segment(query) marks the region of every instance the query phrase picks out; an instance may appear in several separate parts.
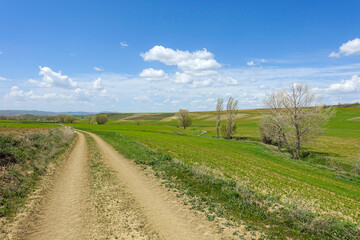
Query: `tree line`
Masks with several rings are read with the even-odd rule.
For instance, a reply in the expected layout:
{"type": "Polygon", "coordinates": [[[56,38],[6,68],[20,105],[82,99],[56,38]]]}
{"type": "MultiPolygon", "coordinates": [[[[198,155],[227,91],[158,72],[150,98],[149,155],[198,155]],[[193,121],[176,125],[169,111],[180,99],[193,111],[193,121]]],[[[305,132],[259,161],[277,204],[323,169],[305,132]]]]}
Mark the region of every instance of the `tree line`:
{"type": "MultiPolygon", "coordinates": [[[[310,143],[323,132],[324,126],[335,113],[334,108],[324,105],[322,105],[319,98],[310,90],[309,86],[301,84],[292,84],[286,89],[274,92],[263,100],[266,110],[259,123],[259,127],[262,143],[276,145],[279,151],[285,150],[290,154],[293,159],[301,159],[301,151],[305,145],[310,143]]],[[[216,106],[216,130],[217,138],[231,139],[235,137],[235,133],[237,129],[236,118],[238,111],[238,100],[230,96],[226,105],[226,110],[223,98],[218,98],[216,106]],[[226,116],[225,120],[222,119],[222,115],[226,116]]],[[[191,126],[192,120],[189,111],[185,109],[180,109],[176,116],[179,122],[179,126],[185,128],[191,126]]]]}

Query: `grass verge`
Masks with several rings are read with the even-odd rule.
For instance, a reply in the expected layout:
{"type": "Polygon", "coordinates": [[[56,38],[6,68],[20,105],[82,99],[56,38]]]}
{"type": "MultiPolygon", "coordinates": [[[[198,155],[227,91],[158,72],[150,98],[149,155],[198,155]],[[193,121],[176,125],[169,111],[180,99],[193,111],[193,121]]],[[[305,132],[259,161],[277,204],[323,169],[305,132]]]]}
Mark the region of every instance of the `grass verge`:
{"type": "Polygon", "coordinates": [[[22,206],[27,196],[32,190],[41,177],[46,171],[48,164],[55,161],[58,157],[67,150],[73,141],[74,137],[73,131],[69,128],[53,128],[45,131],[32,132],[16,132],[0,133],[0,169],[1,173],[0,182],[0,217],[11,217],[18,207],[22,206]]]}

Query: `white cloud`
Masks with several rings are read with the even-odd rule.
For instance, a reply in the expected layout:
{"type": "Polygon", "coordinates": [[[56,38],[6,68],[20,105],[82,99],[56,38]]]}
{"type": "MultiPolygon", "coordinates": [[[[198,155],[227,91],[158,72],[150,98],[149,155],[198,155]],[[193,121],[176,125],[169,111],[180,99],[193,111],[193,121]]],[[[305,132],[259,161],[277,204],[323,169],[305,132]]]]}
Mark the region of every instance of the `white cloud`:
{"type": "Polygon", "coordinates": [[[176,66],[180,69],[186,72],[187,71],[193,72],[194,71],[201,71],[214,69],[222,67],[214,58],[214,55],[210,52],[205,49],[192,52],[187,51],[175,50],[161,46],[155,46],[147,52],[141,54],[141,55],[145,61],[159,61],[167,65],[176,66]]]}
{"type": "Polygon", "coordinates": [[[191,85],[189,85],[193,88],[203,87],[210,86],[213,82],[213,80],[211,79],[205,79],[203,80],[197,80],[193,81],[191,85]]]}
{"type": "MultiPolygon", "coordinates": [[[[159,61],[167,65],[172,66],[176,66],[180,71],[170,75],[166,75],[167,78],[171,80],[175,83],[182,84],[187,84],[193,88],[210,86],[218,77],[218,72],[215,70],[221,67],[221,66],[214,58],[213,54],[205,49],[192,52],[179,50],[174,50],[170,48],[166,48],[162,46],[155,46],[146,52],[141,54],[142,58],[146,61],[159,61]]],[[[155,73],[152,68],[151,73],[160,75],[164,75],[166,73],[160,72],[155,73]]],[[[142,74],[145,75],[145,72],[142,74]]]]}
{"type": "Polygon", "coordinates": [[[99,67],[94,66],[96,67],[92,68],[96,71],[100,71],[98,72],[103,71],[104,71],[104,69],[99,67]]]}
{"type": "Polygon", "coordinates": [[[141,77],[145,78],[145,79],[150,81],[153,80],[163,80],[167,78],[169,76],[162,70],[156,70],[152,68],[147,68],[149,69],[145,69],[138,75],[141,77]]]}
{"type": "Polygon", "coordinates": [[[8,95],[8,96],[13,97],[19,97],[30,96],[34,93],[32,91],[26,92],[23,91],[18,88],[18,86],[13,86],[11,89],[9,94],[8,95]]]}
{"type": "Polygon", "coordinates": [[[223,82],[227,85],[232,85],[234,86],[239,84],[239,82],[235,79],[231,77],[221,77],[219,74],[219,80],[223,82]]]}
{"type": "Polygon", "coordinates": [[[31,79],[28,82],[32,84],[36,85],[40,87],[46,87],[50,88],[52,87],[68,89],[75,89],[78,85],[78,83],[73,81],[72,79],[65,75],[62,75],[61,71],[57,72],[52,71],[49,67],[43,67],[39,66],[40,72],[39,70],[39,75],[43,76],[42,80],[40,81],[35,80],[31,79]]]}
{"type": "Polygon", "coordinates": [[[55,99],[59,100],[60,99],[70,99],[71,97],[64,94],[48,93],[46,93],[42,95],[38,95],[33,92],[33,90],[27,91],[20,90],[18,86],[13,86],[10,91],[8,95],[6,95],[6,97],[15,98],[21,98],[33,100],[38,100],[55,99]]]}
{"type": "Polygon", "coordinates": [[[262,63],[265,63],[267,61],[264,59],[260,59],[261,64],[262,63]]]}
{"type": "Polygon", "coordinates": [[[249,66],[254,66],[255,65],[254,61],[248,61],[246,64],[249,66]]]}
{"type": "Polygon", "coordinates": [[[96,79],[95,79],[92,84],[92,89],[104,89],[103,84],[102,78],[100,77],[96,79]]]}
{"type": "Polygon", "coordinates": [[[128,47],[129,46],[125,41],[121,41],[123,42],[120,42],[120,45],[123,47],[128,47]]]}
{"type": "Polygon", "coordinates": [[[326,91],[330,92],[349,93],[353,92],[360,91],[360,78],[358,75],[354,75],[351,79],[347,80],[341,80],[341,82],[332,84],[327,88],[326,87],[326,91]]]}
{"type": "Polygon", "coordinates": [[[182,73],[176,72],[176,74],[174,76],[174,82],[177,83],[191,83],[192,81],[191,77],[190,75],[186,73],[182,73]]]}
{"type": "Polygon", "coordinates": [[[173,100],[169,102],[173,105],[177,105],[182,101],[178,100],[173,100]]]}
{"type": "Polygon", "coordinates": [[[336,58],[340,57],[340,53],[332,52],[329,54],[330,59],[331,58],[336,58]]]}
{"type": "Polygon", "coordinates": [[[0,75],[0,81],[7,81],[8,79],[4,77],[1,77],[0,75]]]}
{"type": "Polygon", "coordinates": [[[339,57],[342,55],[348,56],[351,55],[360,55],[360,38],[356,38],[354,39],[342,44],[339,48],[339,52],[333,52],[329,54],[329,57],[335,58],[333,57],[339,57]]]}
{"type": "Polygon", "coordinates": [[[152,101],[150,97],[146,96],[136,96],[138,97],[134,97],[134,101],[135,100],[139,102],[151,102],[152,101]]]}

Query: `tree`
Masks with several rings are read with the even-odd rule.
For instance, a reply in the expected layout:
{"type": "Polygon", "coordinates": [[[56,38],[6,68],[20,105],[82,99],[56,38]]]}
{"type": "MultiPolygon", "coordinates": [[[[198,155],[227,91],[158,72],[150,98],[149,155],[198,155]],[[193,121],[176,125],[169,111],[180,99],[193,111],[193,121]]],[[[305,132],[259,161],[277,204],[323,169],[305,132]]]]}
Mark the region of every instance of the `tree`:
{"type": "Polygon", "coordinates": [[[223,100],[222,98],[218,98],[217,103],[216,109],[217,115],[217,121],[216,126],[217,136],[219,139],[219,130],[221,118],[221,113],[223,109],[224,105],[223,104],[223,100]]]}
{"type": "Polygon", "coordinates": [[[321,134],[323,130],[322,127],[334,113],[333,108],[325,108],[320,104],[320,100],[312,92],[307,85],[297,84],[292,84],[288,89],[273,93],[268,97],[264,101],[265,106],[270,110],[268,115],[263,118],[260,125],[260,129],[263,136],[265,136],[273,141],[278,143],[278,149],[282,145],[284,145],[292,158],[299,159],[300,157],[300,152],[304,144],[308,144],[314,139],[321,134]]]}
{"type": "Polygon", "coordinates": [[[94,114],[92,117],[91,115],[90,124],[97,124],[96,120],[96,116],[94,114]]]}
{"type": "Polygon", "coordinates": [[[76,119],[76,117],[71,115],[66,115],[65,120],[65,122],[69,123],[73,123],[76,119]]]}
{"type": "Polygon", "coordinates": [[[236,100],[232,97],[230,97],[227,103],[226,112],[227,110],[227,118],[226,125],[223,125],[221,128],[222,136],[226,139],[231,139],[233,136],[234,138],[236,127],[237,129],[236,122],[236,117],[238,104],[238,100],[236,100]]]}
{"type": "Polygon", "coordinates": [[[66,119],[66,115],[62,114],[63,115],[58,115],[57,117],[57,121],[61,123],[64,123],[66,119]]]}
{"type": "Polygon", "coordinates": [[[185,129],[187,127],[191,126],[192,122],[191,117],[188,110],[184,109],[179,109],[179,112],[177,113],[177,117],[179,124],[179,126],[184,128],[185,129]]]}
{"type": "Polygon", "coordinates": [[[108,118],[106,114],[98,114],[96,115],[95,116],[96,122],[99,124],[106,124],[104,123],[108,122],[108,118]]]}

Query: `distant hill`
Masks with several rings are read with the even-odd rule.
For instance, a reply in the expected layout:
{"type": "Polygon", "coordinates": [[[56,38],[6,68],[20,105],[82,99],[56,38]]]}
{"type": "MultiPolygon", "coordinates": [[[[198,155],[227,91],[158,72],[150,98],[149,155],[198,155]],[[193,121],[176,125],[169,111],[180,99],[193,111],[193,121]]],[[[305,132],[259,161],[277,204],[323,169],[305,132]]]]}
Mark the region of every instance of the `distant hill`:
{"type": "Polygon", "coordinates": [[[98,114],[95,112],[80,112],[82,111],[76,112],[54,112],[46,111],[28,110],[0,110],[0,116],[16,116],[27,115],[46,116],[55,116],[63,114],[70,115],[91,115],[98,114]]]}

